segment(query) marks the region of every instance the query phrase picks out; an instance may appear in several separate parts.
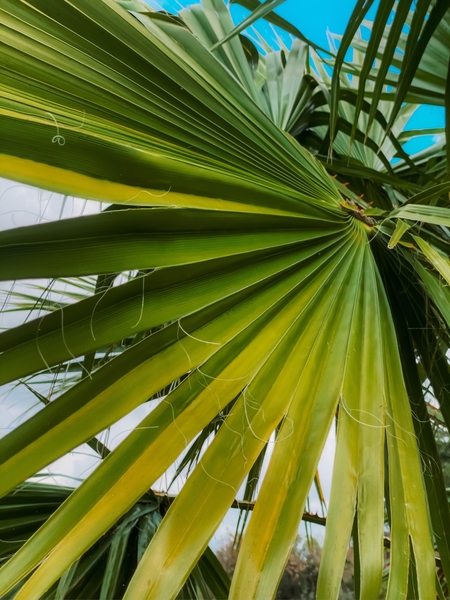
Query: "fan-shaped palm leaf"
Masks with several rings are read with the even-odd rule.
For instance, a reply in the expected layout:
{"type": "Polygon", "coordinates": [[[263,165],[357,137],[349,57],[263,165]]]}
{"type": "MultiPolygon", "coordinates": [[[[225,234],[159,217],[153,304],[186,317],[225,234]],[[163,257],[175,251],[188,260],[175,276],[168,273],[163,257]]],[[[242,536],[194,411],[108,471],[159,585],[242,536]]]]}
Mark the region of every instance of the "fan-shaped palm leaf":
{"type": "MultiPolygon", "coordinates": [[[[448,300],[435,274],[433,287],[420,272],[431,267],[425,244],[445,256],[448,209],[409,204],[379,223],[341,195],[342,188],[313,156],[281,129],[287,119],[275,120],[260,87],[244,84],[237,72],[238,37],[226,42],[217,56],[184,26],[138,12],[134,16],[112,0],[65,2],[7,0],[2,7],[2,175],[55,190],[124,205],[125,210],[13,230],[3,235],[4,278],[104,275],[139,269],[141,275],[113,288],[97,282],[96,294],[0,334],[2,382],[8,382],[82,356],[164,325],[77,383],[0,441],[1,494],[6,494],[49,463],[93,437],[179,377],[185,378],[69,497],[0,570],[2,595],[26,578],[15,598],[39,598],[134,505],[207,425],[235,399],[223,425],[196,465],[143,555],[124,598],[176,598],[262,451],[278,428],[273,453],[244,536],[230,598],[273,598],[297,531],[328,433],[339,409],[337,453],[319,590],[327,598],[337,597],[348,542],[357,513],[362,598],[377,597],[382,580],[385,501],[392,541],[388,598],[406,596],[410,564],[415,566],[419,597],[435,599],[434,531],[447,578],[450,564],[449,541],[438,528],[448,521],[448,504],[442,505],[442,474],[438,468],[427,488],[421,471],[421,456],[433,454],[433,439],[426,445],[415,429],[405,373],[418,368],[414,361],[403,365],[397,339],[413,317],[393,310],[399,280],[406,267],[411,271],[407,301],[430,304],[434,344],[448,349],[448,300]],[[410,225],[393,250],[387,249],[397,218],[410,225]],[[439,506],[438,520],[428,518],[430,505],[439,506]]],[[[412,334],[411,341],[431,381],[438,380],[427,360],[429,346],[412,334]]],[[[251,67],[241,60],[241,74],[252,77],[251,67]]],[[[441,398],[449,405],[444,384],[441,398]]]]}

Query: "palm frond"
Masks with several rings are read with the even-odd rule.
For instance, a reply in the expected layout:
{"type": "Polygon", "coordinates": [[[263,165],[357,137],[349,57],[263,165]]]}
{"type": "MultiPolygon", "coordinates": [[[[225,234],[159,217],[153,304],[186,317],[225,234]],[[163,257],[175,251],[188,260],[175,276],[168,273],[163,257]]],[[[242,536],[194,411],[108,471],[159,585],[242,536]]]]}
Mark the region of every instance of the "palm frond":
{"type": "MultiPolygon", "coordinates": [[[[415,106],[396,106],[417,70],[415,62],[405,63],[393,102],[380,96],[375,110],[366,99],[365,80],[376,100],[379,91],[365,62],[361,66],[360,80],[339,77],[345,54],[371,2],[359,1],[338,52],[332,78],[319,57],[301,41],[256,58],[254,46],[240,38],[223,3],[208,0],[175,18],[145,8],[140,2],[7,0],[2,7],[2,176],[125,207],[4,232],[0,248],[3,280],[84,278],[85,296],[0,333],[0,383],[7,383],[72,364],[78,380],[0,441],[0,493],[6,498],[47,465],[88,441],[157,394],[163,396],[154,408],[34,532],[1,569],[0,595],[15,591],[17,600],[65,595],[87,566],[84,559],[110,538],[108,559],[95,580],[108,596],[127,585],[123,598],[134,600],[223,593],[225,584],[207,546],[243,484],[251,511],[229,593],[231,599],[273,597],[297,533],[327,437],[337,415],[337,445],[318,595],[336,599],[351,534],[358,549],[358,583],[361,598],[377,597],[382,584],[386,527],[391,545],[388,598],[406,597],[413,579],[419,598],[436,597],[436,544],[447,583],[450,577],[448,526],[449,514],[423,386],[430,381],[445,424],[449,424],[450,301],[441,276],[448,276],[450,212],[445,202],[442,162],[443,143],[421,156],[408,156],[399,137],[415,106]],[[137,536],[141,515],[142,498],[182,455],[191,467],[190,475],[157,528],[137,536]],[[275,444],[262,478],[261,459],[270,440],[275,444]],[[130,569],[126,549],[132,543],[138,550],[130,569]],[[325,168],[330,143],[336,158],[325,168]],[[254,478],[262,479],[254,501],[254,478]]],[[[372,62],[393,4],[382,0],[364,60],[372,62]]],[[[426,7],[423,48],[443,24],[442,1],[426,7]]],[[[405,4],[400,0],[390,49],[394,47],[405,4]]],[[[414,38],[419,5],[412,16],[405,57],[414,38]]]]}

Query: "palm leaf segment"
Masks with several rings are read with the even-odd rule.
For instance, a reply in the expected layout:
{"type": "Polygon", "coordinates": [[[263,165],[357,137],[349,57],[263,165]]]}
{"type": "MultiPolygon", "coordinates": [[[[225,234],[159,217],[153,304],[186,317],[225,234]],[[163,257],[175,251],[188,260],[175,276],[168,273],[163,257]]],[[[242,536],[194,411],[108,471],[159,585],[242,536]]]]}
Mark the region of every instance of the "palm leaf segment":
{"type": "MultiPolygon", "coordinates": [[[[136,567],[168,508],[168,497],[149,493],[144,495],[136,505],[122,517],[118,523],[95,543],[86,554],[74,563],[59,580],[44,595],[45,600],[61,600],[66,597],[75,598],[119,598],[128,584],[136,567]]],[[[1,529],[2,539],[0,547],[0,555],[3,560],[12,554],[23,542],[23,538],[29,538],[55,511],[72,493],[74,489],[59,486],[28,482],[0,500],[1,529]]],[[[229,578],[211,549],[207,548],[180,593],[178,598],[199,597],[204,598],[227,597],[230,585],[229,578]]],[[[17,587],[3,597],[7,600],[14,598],[17,587]]]]}
{"type": "MultiPolygon", "coordinates": [[[[358,78],[358,90],[355,96],[356,118],[353,124],[352,138],[355,134],[359,115],[366,98],[370,98],[371,102],[366,128],[367,136],[384,99],[393,102],[386,128],[390,130],[401,109],[404,101],[446,106],[446,121],[445,130],[448,138],[450,130],[449,102],[450,78],[450,3],[446,0],[424,0],[414,3],[409,0],[382,0],[373,23],[366,21],[365,17],[374,0],[358,0],[337,53],[333,78],[330,127],[332,140],[336,129],[340,91],[339,80],[341,69],[350,73],[358,78]],[[345,63],[344,58],[349,47],[354,48],[354,56],[362,53],[363,60],[345,63]],[[370,29],[370,37],[368,41],[355,36],[360,24],[370,29]],[[367,83],[372,84],[368,91],[367,83]]],[[[450,154],[447,149],[447,170],[450,165],[450,154]]]]}
{"type": "MultiPolygon", "coordinates": [[[[337,454],[318,597],[337,598],[349,538],[357,515],[361,597],[377,597],[382,577],[385,506],[387,502],[392,541],[389,598],[406,595],[410,570],[415,565],[414,579],[421,598],[435,598],[435,565],[428,506],[437,505],[432,528],[448,523],[448,505],[441,502],[440,472],[426,488],[419,458],[434,452],[425,435],[415,432],[407,387],[417,371],[414,353],[422,340],[407,337],[399,355],[396,336],[430,294],[436,331],[445,331],[449,303],[437,276],[424,267],[432,251],[443,257],[443,244],[434,229],[449,223],[446,209],[409,205],[391,217],[411,224],[393,240],[401,249],[392,254],[385,247],[395,228],[388,222],[377,228],[358,206],[347,203],[320,163],[284,132],[296,106],[277,117],[274,90],[258,85],[235,37],[213,54],[208,50],[217,40],[201,41],[186,28],[132,4],[133,15],[114,2],[7,2],[3,4],[2,175],[57,191],[124,205],[125,209],[3,233],[2,278],[60,277],[142,270],[139,277],[0,334],[2,384],[18,379],[166,324],[69,389],[1,441],[1,494],[6,494],[46,465],[100,432],[179,377],[184,379],[68,498],[1,569],[2,595],[31,573],[15,598],[40,598],[72,564],[126,514],[206,426],[234,400],[225,422],[193,471],[146,550],[124,596],[128,598],[174,598],[199,559],[250,470],[277,429],[272,456],[248,526],[230,592],[230,598],[272,598],[295,537],[326,437],[339,406],[337,454]],[[415,304],[404,314],[395,310],[402,284],[415,304]],[[421,257],[411,247],[417,219],[429,224],[421,231],[421,257]],[[389,495],[385,500],[385,447],[389,495]]],[[[441,535],[439,550],[447,569],[450,556],[448,540],[441,535]]],[[[221,15],[222,3],[204,2],[205,9],[221,15]]],[[[185,22],[199,15],[195,8],[185,22]]],[[[422,394],[416,406],[425,406],[422,394]]]]}

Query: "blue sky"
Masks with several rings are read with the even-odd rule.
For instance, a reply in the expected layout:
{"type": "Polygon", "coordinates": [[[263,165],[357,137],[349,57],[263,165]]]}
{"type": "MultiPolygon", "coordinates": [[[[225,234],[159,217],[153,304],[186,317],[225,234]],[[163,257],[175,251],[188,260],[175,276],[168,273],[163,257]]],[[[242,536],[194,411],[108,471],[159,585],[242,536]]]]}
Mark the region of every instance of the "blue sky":
{"type": "MultiPolygon", "coordinates": [[[[301,32],[317,44],[327,47],[327,41],[326,34],[327,28],[334,33],[342,33],[354,7],[356,0],[320,0],[320,4],[310,0],[287,0],[274,11],[299,28],[301,32]]],[[[164,9],[173,12],[178,12],[180,5],[187,6],[198,2],[183,0],[156,0],[164,9]]],[[[238,5],[232,5],[232,15],[238,22],[249,12],[238,5]]],[[[373,18],[376,8],[370,9],[369,18],[373,18]]],[[[151,5],[153,0],[148,0],[151,5]]]]}
{"type": "MultiPolygon", "coordinates": [[[[350,17],[352,11],[355,5],[355,0],[320,0],[320,3],[309,0],[287,0],[281,5],[275,11],[298,28],[304,35],[317,44],[327,48],[328,46],[326,34],[327,29],[334,33],[342,33],[350,17]]],[[[372,7],[367,18],[373,19],[376,9],[372,7]]]]}
{"type": "MultiPolygon", "coordinates": [[[[357,0],[320,0],[320,3],[309,0],[287,0],[274,11],[293,24],[308,38],[315,43],[328,49],[327,31],[342,35],[357,0]]],[[[432,128],[445,127],[444,107],[431,106],[420,106],[404,129],[418,129],[428,127],[432,128]]],[[[183,6],[188,6],[199,2],[183,0],[146,0],[152,5],[158,5],[171,12],[176,12],[183,6]]],[[[408,142],[404,149],[410,153],[414,153],[429,145],[433,142],[433,135],[421,138],[416,138],[408,142]]],[[[249,11],[234,3],[231,7],[231,12],[236,24],[248,15],[249,11]]],[[[272,38],[271,29],[261,20],[257,25],[257,29],[268,39],[272,38]]],[[[368,20],[374,20],[378,4],[378,0],[376,0],[367,15],[368,20]]],[[[280,36],[288,42],[289,37],[279,29],[280,36]]]]}

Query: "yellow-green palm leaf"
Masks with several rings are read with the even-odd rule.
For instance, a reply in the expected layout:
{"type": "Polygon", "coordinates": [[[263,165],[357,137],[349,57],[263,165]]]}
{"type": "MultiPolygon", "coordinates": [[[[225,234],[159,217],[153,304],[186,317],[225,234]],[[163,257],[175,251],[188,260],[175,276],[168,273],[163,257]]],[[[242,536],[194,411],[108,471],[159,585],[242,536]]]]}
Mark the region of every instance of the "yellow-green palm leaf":
{"type": "MultiPolygon", "coordinates": [[[[0,441],[0,491],[5,497],[39,470],[96,435],[176,380],[165,398],[40,527],[0,570],[0,594],[5,594],[18,584],[16,599],[42,598],[97,543],[133,507],[219,413],[225,419],[142,555],[124,596],[127,600],[174,598],[206,555],[209,542],[261,452],[277,432],[274,449],[244,537],[229,597],[236,600],[273,598],[293,544],[330,427],[338,412],[337,451],[318,595],[323,598],[337,598],[348,543],[357,517],[361,598],[376,598],[381,588],[386,504],[392,544],[388,598],[406,597],[409,573],[413,564],[420,599],[436,598],[434,536],[450,522],[440,468],[429,482],[422,472],[421,458],[437,454],[427,434],[416,432],[410,382],[418,373],[414,355],[430,348],[413,337],[399,348],[397,343],[419,304],[431,296],[433,317],[446,341],[445,302],[427,280],[426,259],[412,242],[418,234],[444,252],[443,243],[432,228],[447,225],[448,209],[416,205],[390,214],[390,220],[378,222],[340,194],[344,187],[329,176],[321,164],[280,127],[289,119],[276,119],[246,65],[236,36],[218,57],[183,24],[142,10],[142,4],[112,1],[6,0],[2,6],[1,175],[51,190],[112,203],[114,208],[96,215],[11,230],[2,234],[0,278],[11,279],[98,276],[96,293],[0,334],[0,382],[8,383],[83,357],[87,366],[90,357],[127,339],[126,350],[85,376],[0,441]],[[386,248],[400,216],[411,226],[392,251],[386,248]],[[404,278],[411,287],[405,295],[412,306],[399,315],[396,304],[404,278]],[[123,272],[133,273],[127,283],[102,287],[104,278],[123,272]],[[425,231],[413,222],[423,216],[425,231]]],[[[444,533],[437,542],[447,578],[450,564],[449,541],[444,533]]],[[[205,8],[221,13],[222,1],[205,2],[205,8]]],[[[421,389],[416,406],[425,408],[421,389]]]]}

